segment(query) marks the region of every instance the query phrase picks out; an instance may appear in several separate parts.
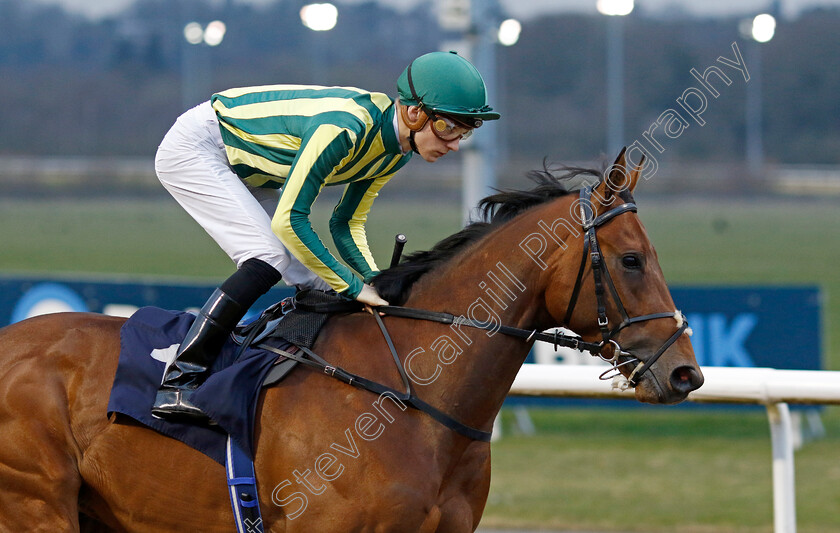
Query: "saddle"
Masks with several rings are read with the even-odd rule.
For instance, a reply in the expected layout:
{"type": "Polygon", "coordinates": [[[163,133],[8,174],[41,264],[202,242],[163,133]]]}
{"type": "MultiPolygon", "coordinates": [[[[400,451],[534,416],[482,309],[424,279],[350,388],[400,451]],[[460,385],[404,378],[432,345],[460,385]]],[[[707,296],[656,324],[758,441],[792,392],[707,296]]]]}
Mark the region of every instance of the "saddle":
{"type": "MultiPolygon", "coordinates": [[[[359,312],[365,307],[361,302],[344,298],[334,291],[324,291],[305,289],[267,308],[257,319],[246,325],[237,327],[233,335],[234,342],[243,350],[249,347],[270,347],[293,354],[297,353],[302,349],[310,349],[314,344],[321,329],[332,315],[359,312]]],[[[300,362],[279,354],[277,359],[263,382],[262,386],[267,387],[277,384],[300,362]]]]}
{"type": "Polygon", "coordinates": [[[262,388],[276,384],[297,365],[294,354],[301,350],[309,350],[327,320],[337,312],[355,312],[363,306],[333,293],[303,291],[269,308],[255,321],[237,330],[223,346],[206,381],[196,391],[193,400],[219,424],[219,428],[198,426],[187,423],[161,420],[151,416],[150,408],[168,360],[172,356],[194,320],[194,315],[185,312],[164,310],[156,307],[143,307],[129,318],[121,329],[120,358],[109,401],[108,412],[123,414],[159,432],[182,441],[223,464],[225,460],[224,441],[218,436],[232,433],[249,455],[253,450],[253,427],[258,394],[262,388]]]}

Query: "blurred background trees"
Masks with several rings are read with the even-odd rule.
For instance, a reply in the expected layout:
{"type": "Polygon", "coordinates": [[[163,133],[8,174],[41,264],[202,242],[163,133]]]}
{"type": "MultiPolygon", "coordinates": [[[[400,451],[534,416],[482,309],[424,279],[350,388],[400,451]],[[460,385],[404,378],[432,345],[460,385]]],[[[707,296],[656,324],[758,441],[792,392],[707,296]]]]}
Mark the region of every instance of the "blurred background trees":
{"type": "MultiPolygon", "coordinates": [[[[396,11],[372,2],[340,5],[339,22],[331,32],[311,32],[300,23],[301,0],[283,0],[263,6],[211,0],[141,0],[112,18],[93,20],[25,0],[0,0],[0,125],[0,155],[152,156],[159,140],[187,103],[199,103],[214,91],[236,86],[276,83],[314,83],[357,86],[395,95],[395,79],[412,57],[439,48],[448,36],[440,29],[429,5],[422,3],[407,11],[396,11]],[[183,25],[192,19],[205,24],[218,18],[228,26],[223,43],[216,47],[188,45],[183,37],[183,25]]],[[[570,14],[545,15],[525,22],[517,45],[497,48],[498,92],[492,104],[505,114],[498,132],[506,155],[539,164],[543,157],[564,161],[589,160],[601,154],[606,128],[604,73],[606,16],[570,14]]],[[[840,20],[840,9],[803,11],[795,20],[780,20],[774,40],[762,46],[764,146],[768,163],[840,164],[840,20]]],[[[737,18],[694,18],[677,14],[647,13],[638,7],[625,21],[625,131],[630,144],[690,86],[698,85],[688,72],[692,67],[702,71],[720,56],[731,57],[730,43],[737,42],[743,51],[750,45],[739,35],[737,18]]],[[[708,104],[703,128],[695,124],[668,147],[668,155],[684,161],[731,162],[743,160],[745,80],[733,77],[734,83],[708,104]]]]}

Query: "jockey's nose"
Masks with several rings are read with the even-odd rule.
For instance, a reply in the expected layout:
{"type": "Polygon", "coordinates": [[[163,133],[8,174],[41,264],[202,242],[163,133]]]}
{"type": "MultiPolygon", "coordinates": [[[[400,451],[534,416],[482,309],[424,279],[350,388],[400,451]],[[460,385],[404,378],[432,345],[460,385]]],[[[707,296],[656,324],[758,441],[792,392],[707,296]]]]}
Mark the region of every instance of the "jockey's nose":
{"type": "Polygon", "coordinates": [[[460,138],[459,138],[454,139],[454,140],[446,142],[446,146],[448,147],[450,151],[455,151],[456,153],[459,149],[460,138]]]}

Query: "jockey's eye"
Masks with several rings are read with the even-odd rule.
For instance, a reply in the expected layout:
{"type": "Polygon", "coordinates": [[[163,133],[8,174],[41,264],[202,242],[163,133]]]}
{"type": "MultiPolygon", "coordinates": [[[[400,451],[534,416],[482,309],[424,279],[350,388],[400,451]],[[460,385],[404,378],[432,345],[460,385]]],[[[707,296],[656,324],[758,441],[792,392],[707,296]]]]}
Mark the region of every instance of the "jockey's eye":
{"type": "Polygon", "coordinates": [[[643,266],[643,260],[641,254],[633,253],[629,253],[622,256],[622,264],[626,269],[635,270],[640,270],[643,266]]]}
{"type": "Polygon", "coordinates": [[[432,120],[432,130],[437,137],[446,142],[453,141],[457,139],[465,139],[471,136],[474,128],[469,127],[451,118],[429,112],[427,112],[432,120]]]}

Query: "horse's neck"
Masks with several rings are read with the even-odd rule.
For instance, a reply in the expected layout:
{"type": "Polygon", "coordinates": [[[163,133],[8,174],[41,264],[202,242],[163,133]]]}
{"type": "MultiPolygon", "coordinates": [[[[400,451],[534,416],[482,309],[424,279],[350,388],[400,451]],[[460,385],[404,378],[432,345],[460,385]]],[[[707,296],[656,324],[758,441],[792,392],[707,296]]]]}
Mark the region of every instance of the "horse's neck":
{"type": "MultiPolygon", "coordinates": [[[[524,328],[535,328],[545,322],[545,310],[543,302],[542,271],[536,262],[518,249],[518,243],[529,233],[502,227],[458,257],[423,278],[415,288],[405,306],[442,311],[463,316],[473,321],[524,328]]],[[[415,378],[417,395],[466,423],[486,429],[490,426],[531,346],[523,339],[467,326],[434,328],[426,343],[407,364],[415,378]]]]}

